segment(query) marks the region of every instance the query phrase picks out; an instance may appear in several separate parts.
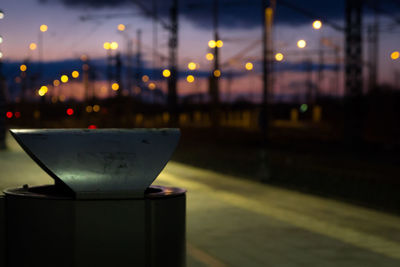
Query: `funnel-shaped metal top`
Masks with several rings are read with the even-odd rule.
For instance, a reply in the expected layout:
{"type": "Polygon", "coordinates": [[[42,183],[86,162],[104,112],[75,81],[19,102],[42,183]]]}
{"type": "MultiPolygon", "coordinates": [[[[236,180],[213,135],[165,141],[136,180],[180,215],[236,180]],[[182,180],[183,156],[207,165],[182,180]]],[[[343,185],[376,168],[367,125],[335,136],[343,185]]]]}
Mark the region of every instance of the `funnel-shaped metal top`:
{"type": "Polygon", "coordinates": [[[94,130],[80,129],[52,129],[32,130],[11,130],[12,134],[24,150],[50,175],[58,182],[63,183],[75,192],[77,198],[112,198],[143,197],[145,191],[156,178],[169,160],[177,145],[180,135],[179,129],[98,129],[94,130]]]}

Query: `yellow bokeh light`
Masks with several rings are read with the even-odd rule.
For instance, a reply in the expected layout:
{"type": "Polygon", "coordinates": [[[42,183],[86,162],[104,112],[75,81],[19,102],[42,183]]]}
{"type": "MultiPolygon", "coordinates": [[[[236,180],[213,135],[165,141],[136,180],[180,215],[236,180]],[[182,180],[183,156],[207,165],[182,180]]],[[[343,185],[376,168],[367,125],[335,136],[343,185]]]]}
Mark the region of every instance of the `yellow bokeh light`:
{"type": "Polygon", "coordinates": [[[67,75],[62,75],[60,79],[62,81],[60,82],[67,83],[69,79],[67,75]]]}
{"type": "Polygon", "coordinates": [[[113,42],[110,44],[110,48],[113,50],[119,49],[118,48],[118,43],[117,42],[113,42]]]}
{"type": "Polygon", "coordinates": [[[312,25],[314,29],[318,29],[317,30],[321,28],[322,26],[322,22],[319,20],[315,20],[312,25]]]}
{"type": "Polygon", "coordinates": [[[48,87],[46,86],[41,86],[40,90],[41,90],[45,93],[49,92],[48,91],[48,87]]]}
{"type": "Polygon", "coordinates": [[[45,92],[44,91],[40,89],[39,91],[38,89],[38,95],[40,96],[44,96],[45,94],[45,92]]]}
{"type": "Polygon", "coordinates": [[[117,83],[113,83],[111,87],[112,89],[112,90],[116,91],[119,90],[119,84],[117,83]]]}
{"type": "Polygon", "coordinates": [[[103,45],[103,48],[107,50],[111,49],[111,44],[109,42],[105,42],[103,45]]]}
{"type": "Polygon", "coordinates": [[[170,70],[166,69],[164,69],[162,73],[163,77],[170,77],[171,73],[170,70]]]}
{"type": "Polygon", "coordinates": [[[223,47],[223,41],[222,40],[218,40],[216,43],[216,46],[219,48],[223,47]]]}
{"type": "Polygon", "coordinates": [[[91,113],[93,111],[93,107],[89,105],[87,106],[86,107],[86,111],[87,113],[91,113]]]}
{"type": "Polygon", "coordinates": [[[93,111],[95,112],[99,112],[100,110],[100,106],[96,104],[96,105],[93,106],[93,111]]]}
{"type": "Polygon", "coordinates": [[[1,51],[0,53],[0,58],[4,57],[3,56],[3,53],[1,51]]]}
{"type": "Polygon", "coordinates": [[[253,64],[251,62],[247,62],[245,65],[246,70],[252,70],[253,68],[253,64]]]}
{"type": "Polygon", "coordinates": [[[23,73],[24,72],[27,70],[27,66],[24,64],[23,63],[20,67],[20,69],[23,73]]]}
{"type": "Polygon", "coordinates": [[[36,50],[37,46],[37,44],[32,42],[31,44],[30,42],[29,49],[32,50],[36,50]]]}
{"type": "Polygon", "coordinates": [[[208,46],[211,48],[215,48],[216,47],[216,43],[215,40],[211,40],[208,42],[208,46]]]}
{"type": "Polygon", "coordinates": [[[278,53],[275,55],[275,59],[278,61],[282,61],[284,57],[282,53],[278,53]]]}
{"type": "Polygon", "coordinates": [[[210,61],[214,59],[214,55],[211,53],[207,53],[206,55],[206,59],[210,61]]]}
{"type": "Polygon", "coordinates": [[[192,62],[188,63],[188,68],[191,70],[195,70],[196,68],[196,63],[192,62]]]}
{"type": "Polygon", "coordinates": [[[297,42],[297,46],[300,48],[305,48],[306,46],[306,41],[304,40],[300,40],[297,42]]]}
{"type": "Polygon", "coordinates": [[[219,70],[215,70],[213,73],[214,76],[216,77],[220,77],[221,75],[221,71],[219,70]]]}
{"type": "Polygon", "coordinates": [[[78,78],[79,76],[79,72],[77,71],[73,71],[71,75],[72,75],[73,78],[78,78]]]}
{"type": "Polygon", "coordinates": [[[195,79],[193,75],[188,75],[186,78],[187,82],[191,83],[194,82],[195,79]]]}
{"type": "Polygon", "coordinates": [[[82,54],[80,58],[81,60],[82,61],[87,61],[88,57],[88,56],[84,54],[83,55],[82,54]]]}
{"type": "Polygon", "coordinates": [[[39,96],[43,96],[48,92],[48,88],[46,86],[42,86],[38,91],[39,96]]]}
{"type": "Polygon", "coordinates": [[[155,83],[151,82],[152,83],[149,83],[148,87],[150,90],[154,90],[156,87],[155,83]]]}
{"type": "Polygon", "coordinates": [[[142,76],[142,81],[144,82],[148,82],[149,80],[149,76],[145,75],[142,76]]]}
{"type": "Polygon", "coordinates": [[[118,26],[118,30],[120,31],[124,31],[126,28],[127,27],[123,24],[119,24],[118,26]]]}
{"type": "Polygon", "coordinates": [[[400,56],[400,52],[399,51],[396,51],[392,52],[390,56],[392,60],[397,60],[400,56]]]}
{"type": "Polygon", "coordinates": [[[46,32],[48,30],[48,26],[44,24],[43,23],[40,27],[40,31],[42,32],[46,32]]]}
{"type": "Polygon", "coordinates": [[[60,81],[56,79],[56,80],[53,81],[53,86],[59,86],[60,85],[60,81]]]}

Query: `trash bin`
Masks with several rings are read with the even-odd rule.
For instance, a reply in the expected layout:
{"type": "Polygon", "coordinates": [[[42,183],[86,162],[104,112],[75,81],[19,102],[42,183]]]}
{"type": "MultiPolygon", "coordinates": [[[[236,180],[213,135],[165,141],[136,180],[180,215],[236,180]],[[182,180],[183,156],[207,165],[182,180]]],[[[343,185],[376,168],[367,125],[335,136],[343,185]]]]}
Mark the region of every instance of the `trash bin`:
{"type": "Polygon", "coordinates": [[[6,267],[65,266],[97,266],[185,266],[185,209],[186,201],[185,190],[178,188],[150,185],[165,166],[176,147],[180,134],[178,129],[146,129],[124,130],[115,129],[103,130],[60,130],[12,130],[11,133],[28,154],[55,180],[54,185],[48,185],[10,189],[5,190],[5,229],[6,267]]]}

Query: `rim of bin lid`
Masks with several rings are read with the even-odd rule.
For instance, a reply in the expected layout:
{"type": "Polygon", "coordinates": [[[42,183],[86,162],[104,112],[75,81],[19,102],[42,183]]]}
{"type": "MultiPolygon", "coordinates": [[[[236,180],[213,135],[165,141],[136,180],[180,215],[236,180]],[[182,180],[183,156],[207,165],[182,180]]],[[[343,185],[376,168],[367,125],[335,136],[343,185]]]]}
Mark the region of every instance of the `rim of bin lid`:
{"type": "Polygon", "coordinates": [[[144,192],[153,182],[168,162],[178,143],[180,136],[179,129],[170,128],[166,129],[29,129],[14,129],[10,131],[19,144],[31,158],[57,182],[64,184],[74,191],[77,199],[121,198],[131,198],[144,197],[144,192]]]}

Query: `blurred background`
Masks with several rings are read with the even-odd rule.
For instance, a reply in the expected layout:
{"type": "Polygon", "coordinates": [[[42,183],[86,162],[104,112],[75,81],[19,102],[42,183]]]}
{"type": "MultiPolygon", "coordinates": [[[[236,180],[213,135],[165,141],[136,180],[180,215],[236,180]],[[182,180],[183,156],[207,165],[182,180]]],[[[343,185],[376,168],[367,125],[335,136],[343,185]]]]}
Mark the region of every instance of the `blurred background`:
{"type": "Polygon", "coordinates": [[[180,127],[183,136],[172,161],[241,178],[263,185],[277,186],[313,195],[326,197],[394,214],[400,212],[400,185],[399,174],[400,130],[399,115],[400,91],[400,0],[386,0],[297,1],[291,0],[148,0],[2,0],[0,7],[0,146],[6,150],[7,128],[123,128],[180,127]]]}

